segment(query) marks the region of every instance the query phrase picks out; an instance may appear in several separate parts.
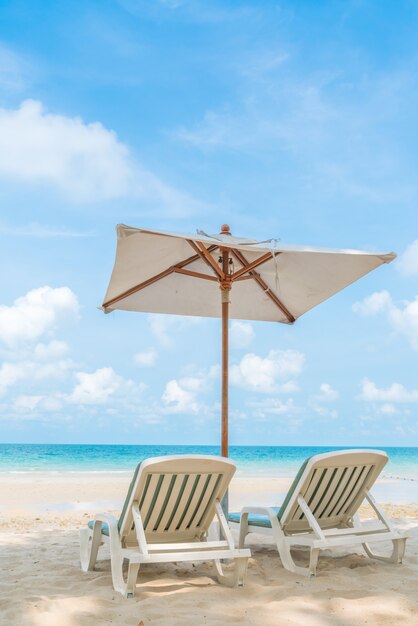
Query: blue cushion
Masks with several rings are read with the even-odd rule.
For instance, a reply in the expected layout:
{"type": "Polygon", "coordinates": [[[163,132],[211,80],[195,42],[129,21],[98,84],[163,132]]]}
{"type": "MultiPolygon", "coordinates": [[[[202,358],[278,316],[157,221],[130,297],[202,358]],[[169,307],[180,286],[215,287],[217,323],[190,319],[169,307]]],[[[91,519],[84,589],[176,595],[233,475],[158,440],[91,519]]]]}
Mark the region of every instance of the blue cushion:
{"type": "MultiPolygon", "coordinates": [[[[299,483],[301,477],[308,463],[313,457],[311,456],[306,459],[301,466],[290,487],[285,498],[285,499],[280,507],[271,507],[276,513],[280,521],[286,509],[293,494],[299,483]]],[[[271,524],[268,517],[266,515],[256,514],[249,514],[248,519],[248,524],[255,526],[271,528],[271,524]]],[[[228,517],[229,521],[240,523],[240,513],[230,513],[228,517]]]]}
{"type": "MultiPolygon", "coordinates": [[[[108,524],[103,522],[102,521],[101,533],[104,535],[109,536],[109,531],[108,524]]],[[[90,520],[88,523],[88,527],[92,529],[93,529],[94,525],[94,520],[90,520]]]]}
{"type": "MultiPolygon", "coordinates": [[[[254,526],[271,528],[271,523],[267,515],[258,514],[250,513],[248,517],[248,523],[254,526]]],[[[239,523],[241,514],[242,513],[236,512],[229,514],[228,519],[232,522],[239,523]]],[[[272,507],[276,514],[278,514],[280,509],[279,507],[272,507]]]]}

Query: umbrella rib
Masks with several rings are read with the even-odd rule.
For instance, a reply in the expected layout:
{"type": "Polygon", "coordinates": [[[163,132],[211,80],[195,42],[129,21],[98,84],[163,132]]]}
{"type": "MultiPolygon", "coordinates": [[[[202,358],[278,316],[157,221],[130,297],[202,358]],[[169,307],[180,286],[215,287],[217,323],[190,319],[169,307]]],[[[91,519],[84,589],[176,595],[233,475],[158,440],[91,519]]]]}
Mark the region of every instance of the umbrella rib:
{"type": "MultiPolygon", "coordinates": [[[[199,242],[195,243],[195,242],[191,240],[187,240],[190,245],[195,251],[212,269],[216,275],[218,279],[225,280],[225,276],[224,272],[220,269],[210,253],[214,247],[206,248],[203,243],[199,242]]],[[[215,246],[216,249],[219,246],[215,246]]]]}
{"type": "Polygon", "coordinates": [[[273,253],[268,252],[252,262],[247,264],[242,268],[233,274],[232,273],[231,280],[233,281],[252,270],[278,255],[282,253],[280,252],[273,253]]]}
{"type": "MultiPolygon", "coordinates": [[[[200,258],[202,254],[196,254],[171,266],[165,270],[141,283],[136,285],[108,301],[103,303],[103,307],[104,309],[136,293],[144,288],[149,286],[167,276],[175,272],[181,271],[183,267],[192,263],[200,258]]],[[[207,250],[210,252],[216,249],[219,246],[213,245],[207,250]]],[[[211,278],[203,274],[199,277],[211,278]]]]}
{"type": "Polygon", "coordinates": [[[184,268],[176,267],[174,270],[175,273],[178,273],[197,278],[204,279],[216,282],[218,282],[218,279],[214,276],[210,275],[183,269],[184,268]]]}
{"type": "MultiPolygon", "coordinates": [[[[296,322],[296,319],[289,311],[276,295],[269,287],[257,272],[253,270],[249,270],[251,277],[256,281],[266,294],[276,305],[284,314],[290,323],[296,322]]],[[[238,250],[232,250],[232,254],[237,258],[244,267],[246,267],[250,265],[242,253],[238,250]]]]}

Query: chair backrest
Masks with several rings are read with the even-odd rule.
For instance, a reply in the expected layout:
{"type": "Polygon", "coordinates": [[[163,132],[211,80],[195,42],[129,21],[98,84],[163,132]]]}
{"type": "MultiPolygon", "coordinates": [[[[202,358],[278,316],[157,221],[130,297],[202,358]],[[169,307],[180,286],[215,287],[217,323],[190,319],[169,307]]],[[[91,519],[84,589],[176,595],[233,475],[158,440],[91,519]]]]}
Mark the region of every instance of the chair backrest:
{"type": "Polygon", "coordinates": [[[135,545],[137,541],[133,522],[132,507],[134,501],[138,503],[147,541],[151,543],[163,543],[169,541],[192,541],[202,536],[209,527],[215,515],[215,502],[222,499],[235,472],[237,466],[231,461],[217,456],[189,455],[172,456],[152,458],[143,462],[137,467],[129,489],[119,521],[119,532],[123,545],[135,545]]]}
{"type": "Polygon", "coordinates": [[[374,450],[343,450],[316,455],[305,461],[291,487],[278,515],[283,529],[289,533],[308,531],[310,527],[303,512],[298,503],[298,496],[302,496],[309,507],[320,527],[324,529],[344,526],[356,512],[363,501],[365,496],[365,491],[372,487],[388,459],[385,452],[374,450]]]}

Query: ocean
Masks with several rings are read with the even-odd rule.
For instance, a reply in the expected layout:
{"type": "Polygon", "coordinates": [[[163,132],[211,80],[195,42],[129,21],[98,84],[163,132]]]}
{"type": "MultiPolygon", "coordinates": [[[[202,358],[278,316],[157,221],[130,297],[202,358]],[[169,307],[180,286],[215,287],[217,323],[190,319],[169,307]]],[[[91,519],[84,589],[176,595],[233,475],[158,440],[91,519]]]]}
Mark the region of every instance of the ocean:
{"type": "MultiPolygon", "coordinates": [[[[179,445],[95,445],[51,444],[0,444],[0,472],[20,473],[25,472],[132,472],[139,462],[150,457],[177,454],[202,454],[219,455],[221,450],[217,446],[179,445]]],[[[296,446],[230,446],[230,458],[236,462],[238,475],[292,477],[306,458],[322,452],[345,449],[336,447],[296,446]]],[[[418,481],[418,447],[381,447],[388,455],[390,459],[383,473],[383,477],[412,481],[418,481]]]]}

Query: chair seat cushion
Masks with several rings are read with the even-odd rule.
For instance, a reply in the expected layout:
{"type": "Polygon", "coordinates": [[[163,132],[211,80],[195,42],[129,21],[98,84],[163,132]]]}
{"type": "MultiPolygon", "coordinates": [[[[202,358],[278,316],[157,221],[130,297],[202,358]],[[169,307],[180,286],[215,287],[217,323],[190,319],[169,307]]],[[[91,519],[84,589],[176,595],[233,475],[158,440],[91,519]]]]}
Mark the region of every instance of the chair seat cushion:
{"type": "MultiPolygon", "coordinates": [[[[250,513],[248,517],[248,521],[249,525],[261,527],[271,528],[271,523],[267,515],[258,514],[250,513]]],[[[239,523],[241,514],[240,512],[229,513],[228,519],[232,522],[239,523]]],[[[272,507],[274,511],[278,514],[280,507],[272,507]]]]}
{"type": "MultiPolygon", "coordinates": [[[[104,535],[109,536],[109,531],[108,524],[104,522],[102,522],[101,533],[104,535]]],[[[88,527],[91,529],[93,529],[94,525],[94,520],[90,520],[88,523],[88,527]]]]}
{"type": "MultiPolygon", "coordinates": [[[[299,483],[301,477],[309,461],[313,457],[308,457],[301,466],[288,491],[283,504],[279,507],[271,507],[276,513],[279,520],[281,519],[292,496],[299,483]]],[[[250,525],[262,527],[271,528],[271,524],[268,517],[265,515],[249,513],[248,522],[250,525]]],[[[240,513],[230,513],[228,517],[229,521],[239,523],[240,519],[240,513]]]]}

